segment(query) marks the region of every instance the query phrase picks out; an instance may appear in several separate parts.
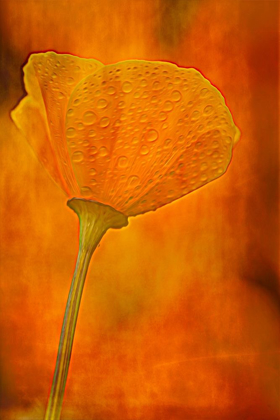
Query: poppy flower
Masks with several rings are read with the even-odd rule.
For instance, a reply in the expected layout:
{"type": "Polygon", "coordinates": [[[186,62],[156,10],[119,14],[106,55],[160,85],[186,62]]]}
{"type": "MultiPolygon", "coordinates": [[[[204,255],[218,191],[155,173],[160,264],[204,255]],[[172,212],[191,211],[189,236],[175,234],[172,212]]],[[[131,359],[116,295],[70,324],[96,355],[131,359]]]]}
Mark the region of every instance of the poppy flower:
{"type": "Polygon", "coordinates": [[[51,176],[70,197],[81,197],[109,205],[127,216],[133,216],[155,209],[179,198],[221,176],[226,170],[231,159],[233,145],[239,140],[239,130],[235,125],[221,93],[195,69],[180,68],[171,63],[130,60],[106,66],[96,60],[84,59],[70,55],[48,52],[31,55],[24,69],[24,79],[27,95],[12,113],[13,120],[28,140],[39,160],[45,167],[51,176]]]}
{"type": "Polygon", "coordinates": [[[49,52],[31,55],[24,69],[24,81],[27,94],[12,113],[12,119],[26,138],[40,161],[57,184],[71,197],[67,204],[79,215],[80,227],[80,244],[76,267],[67,303],[60,340],[54,377],[46,413],[45,420],[59,420],[67,377],[79,307],[89,262],[94,251],[107,229],[126,227],[128,218],[159,208],[199,188],[222,175],[226,171],[232,156],[232,150],[240,135],[221,93],[195,69],[180,68],[171,63],[130,60],[106,66],[94,59],[84,59],[70,55],[49,52]]]}

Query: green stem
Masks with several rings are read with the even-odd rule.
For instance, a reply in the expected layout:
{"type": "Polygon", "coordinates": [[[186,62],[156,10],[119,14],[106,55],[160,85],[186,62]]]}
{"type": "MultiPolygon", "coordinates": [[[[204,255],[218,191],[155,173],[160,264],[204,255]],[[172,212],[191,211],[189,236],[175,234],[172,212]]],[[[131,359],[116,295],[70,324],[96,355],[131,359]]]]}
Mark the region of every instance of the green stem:
{"type": "Polygon", "coordinates": [[[75,330],[81,298],[84,284],[89,264],[93,253],[106,231],[110,228],[121,228],[128,224],[127,217],[109,206],[87,200],[74,198],[68,201],[68,206],[75,211],[79,218],[80,223],[79,250],[76,266],[68,298],[63,323],[60,339],[56,364],[51,391],[45,416],[45,420],[59,420],[62,407],[64,393],[70,361],[75,330]]]}

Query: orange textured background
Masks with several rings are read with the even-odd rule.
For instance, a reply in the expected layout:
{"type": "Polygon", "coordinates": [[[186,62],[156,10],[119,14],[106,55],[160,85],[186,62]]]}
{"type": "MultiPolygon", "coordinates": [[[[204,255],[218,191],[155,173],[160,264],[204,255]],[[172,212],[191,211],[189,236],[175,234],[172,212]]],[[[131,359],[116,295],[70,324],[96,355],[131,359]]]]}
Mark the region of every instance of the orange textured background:
{"type": "Polygon", "coordinates": [[[43,418],[51,383],[63,314],[78,247],[78,219],[67,207],[65,196],[50,179],[10,120],[9,112],[23,94],[20,67],[31,52],[51,49],[97,59],[107,64],[127,59],[169,60],[183,66],[197,68],[222,91],[242,136],[228,171],[223,177],[182,199],[157,211],[130,220],[128,228],[107,232],[94,256],[81,305],[61,420],[278,420],[280,415],[279,327],[278,206],[278,1],[186,0],[85,1],[1,0],[0,5],[1,27],[0,121],[1,151],[1,294],[0,328],[1,406],[0,419],[5,420],[39,420],[43,418]]]}

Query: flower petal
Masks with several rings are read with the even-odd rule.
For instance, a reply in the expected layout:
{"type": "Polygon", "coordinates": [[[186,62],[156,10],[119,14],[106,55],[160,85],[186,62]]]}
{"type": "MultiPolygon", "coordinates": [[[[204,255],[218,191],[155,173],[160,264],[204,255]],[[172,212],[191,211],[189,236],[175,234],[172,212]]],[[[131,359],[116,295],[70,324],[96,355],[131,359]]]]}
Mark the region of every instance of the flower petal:
{"type": "Polygon", "coordinates": [[[230,113],[220,92],[196,70],[179,68],[171,63],[138,61],[134,60],[103,67],[80,82],[73,92],[69,101],[66,123],[67,131],[67,140],[74,171],[84,196],[107,204],[130,216],[156,209],[206,184],[224,173],[231,159],[232,148],[239,135],[230,113]]]}
{"type": "Polygon", "coordinates": [[[79,195],[79,189],[73,173],[70,160],[65,137],[65,116],[68,101],[73,90],[80,81],[98,68],[102,67],[103,64],[93,59],[84,59],[66,54],[58,54],[51,52],[35,54],[31,55],[27,64],[24,68],[24,77],[25,87],[28,95],[12,113],[12,118],[28,139],[36,154],[39,159],[44,165],[51,175],[63,188],[70,195],[79,195]]]}
{"type": "Polygon", "coordinates": [[[147,206],[149,206],[149,210],[154,210],[179,198],[199,188],[224,174],[231,160],[232,148],[231,140],[219,130],[211,130],[198,137],[196,141],[187,148],[180,156],[176,155],[176,159],[172,160],[172,164],[167,164],[165,173],[161,173],[157,183],[152,185],[152,188],[144,194],[140,193],[140,197],[126,209],[126,215],[133,216],[147,211],[147,206]]]}
{"type": "Polygon", "coordinates": [[[51,145],[46,117],[42,111],[42,106],[40,107],[38,103],[30,96],[26,96],[20,103],[16,109],[11,114],[12,118],[16,125],[23,134],[28,142],[31,146],[41,164],[45,167],[52,179],[66,192],[68,191],[63,178],[61,177],[56,157],[51,145]]]}

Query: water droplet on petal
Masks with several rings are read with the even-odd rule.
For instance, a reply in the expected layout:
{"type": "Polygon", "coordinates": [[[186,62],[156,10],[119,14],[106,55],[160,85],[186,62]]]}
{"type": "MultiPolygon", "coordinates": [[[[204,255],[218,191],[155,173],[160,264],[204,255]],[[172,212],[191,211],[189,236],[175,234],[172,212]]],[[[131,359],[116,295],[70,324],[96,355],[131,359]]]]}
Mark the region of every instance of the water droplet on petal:
{"type": "Polygon", "coordinates": [[[204,162],[204,163],[201,164],[200,168],[202,171],[207,169],[208,168],[208,164],[204,162]]]}
{"type": "Polygon", "coordinates": [[[171,95],[171,99],[176,102],[180,101],[181,97],[182,97],[181,93],[177,90],[173,91],[171,95]]]}
{"type": "Polygon", "coordinates": [[[159,121],[165,121],[167,118],[167,114],[164,112],[160,112],[159,115],[159,121]]]}
{"type": "Polygon", "coordinates": [[[69,109],[67,112],[67,116],[70,117],[74,114],[74,113],[73,109],[69,109]]]}
{"type": "Polygon", "coordinates": [[[100,121],[100,126],[103,128],[105,128],[109,125],[110,121],[108,117],[103,117],[100,121]]]}
{"type": "Polygon", "coordinates": [[[95,130],[90,130],[88,135],[90,136],[88,137],[92,137],[91,138],[96,136],[96,134],[95,130]]]}
{"type": "Polygon", "coordinates": [[[206,96],[209,91],[207,90],[209,89],[203,88],[200,92],[201,96],[206,96]]]}
{"type": "Polygon", "coordinates": [[[142,87],[146,87],[147,86],[147,82],[146,79],[142,79],[140,85],[142,87]]]}
{"type": "Polygon", "coordinates": [[[129,186],[134,187],[132,186],[136,186],[139,182],[139,177],[135,175],[131,175],[128,179],[128,182],[129,186]]]}
{"type": "Polygon", "coordinates": [[[140,154],[143,155],[147,155],[149,153],[149,149],[146,145],[142,145],[141,149],[140,150],[140,154]]]}
{"type": "Polygon", "coordinates": [[[100,156],[106,156],[108,155],[108,151],[106,147],[104,146],[100,148],[99,153],[100,156]]]}
{"type": "Polygon", "coordinates": [[[210,105],[209,105],[205,107],[203,113],[207,115],[208,115],[213,112],[213,107],[210,105]]]}
{"type": "Polygon", "coordinates": [[[66,136],[69,138],[71,138],[75,137],[76,133],[76,132],[75,128],[71,127],[69,128],[68,128],[66,132],[66,136]]]}
{"type": "Polygon", "coordinates": [[[99,99],[97,103],[97,108],[102,109],[106,108],[108,104],[108,102],[104,99],[99,99]]]}
{"type": "Polygon", "coordinates": [[[69,85],[73,85],[75,81],[74,80],[72,77],[68,77],[66,80],[67,84],[69,85]]]}
{"type": "Polygon", "coordinates": [[[172,143],[172,139],[168,138],[169,139],[166,139],[164,143],[164,148],[166,148],[164,149],[169,148],[170,144],[172,143]]]}
{"type": "Polygon", "coordinates": [[[160,87],[160,82],[159,81],[155,81],[152,86],[152,89],[155,90],[159,90],[161,86],[160,87]]]}
{"type": "Polygon", "coordinates": [[[224,138],[226,144],[232,144],[232,138],[230,136],[226,136],[225,139],[224,138]]]}
{"type": "Polygon", "coordinates": [[[108,93],[109,95],[113,95],[116,91],[115,87],[111,86],[108,88],[108,93]]]}
{"type": "Polygon", "coordinates": [[[191,116],[191,120],[194,121],[198,119],[200,115],[200,112],[198,111],[194,111],[191,116]]]}
{"type": "Polygon", "coordinates": [[[140,122],[146,122],[147,120],[147,115],[146,114],[142,114],[140,118],[140,122]]]}
{"type": "Polygon", "coordinates": [[[83,116],[83,120],[84,124],[89,125],[95,123],[95,122],[97,118],[95,113],[91,111],[86,111],[83,116]]]}
{"type": "Polygon", "coordinates": [[[114,126],[114,127],[118,127],[121,126],[121,122],[119,119],[115,121],[114,126]]]}
{"type": "Polygon", "coordinates": [[[123,92],[126,93],[130,93],[132,90],[132,84],[129,82],[127,81],[123,83],[122,88],[123,92]]]}
{"type": "Polygon", "coordinates": [[[86,186],[85,186],[81,188],[81,192],[84,197],[91,197],[93,193],[90,187],[86,186]]]}
{"type": "Polygon", "coordinates": [[[91,176],[93,176],[97,174],[97,172],[95,168],[91,168],[89,172],[91,176]]]}
{"type": "Polygon", "coordinates": [[[90,148],[90,152],[93,154],[96,154],[98,150],[96,146],[94,146],[90,148]]]}
{"type": "Polygon", "coordinates": [[[133,97],[136,99],[140,98],[141,94],[140,95],[140,91],[137,91],[135,92],[133,97]]]}
{"type": "Polygon", "coordinates": [[[125,168],[127,166],[128,162],[128,158],[125,156],[121,156],[120,158],[119,156],[118,162],[118,166],[121,168],[125,168]]]}
{"type": "Polygon", "coordinates": [[[167,112],[168,112],[172,110],[173,109],[173,105],[171,101],[167,101],[164,103],[163,110],[167,112]]]}
{"type": "Polygon", "coordinates": [[[153,130],[149,130],[147,134],[147,141],[152,142],[156,141],[158,137],[158,132],[156,130],[152,129],[153,130]]]}
{"type": "Polygon", "coordinates": [[[77,151],[73,153],[72,157],[72,161],[76,163],[82,162],[84,158],[84,157],[83,153],[79,151],[77,151]]]}

